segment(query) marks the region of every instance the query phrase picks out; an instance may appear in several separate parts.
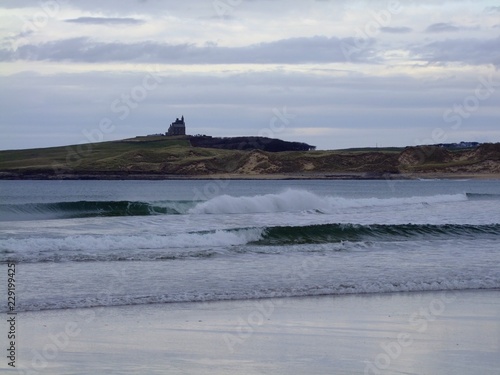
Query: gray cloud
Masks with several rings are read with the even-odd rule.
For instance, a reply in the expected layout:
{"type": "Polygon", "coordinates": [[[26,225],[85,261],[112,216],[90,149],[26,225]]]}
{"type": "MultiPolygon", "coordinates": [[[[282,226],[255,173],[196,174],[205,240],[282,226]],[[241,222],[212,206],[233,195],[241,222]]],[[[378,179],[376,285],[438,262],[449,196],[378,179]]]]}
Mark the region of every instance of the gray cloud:
{"type": "MultiPolygon", "coordinates": [[[[360,40],[353,38],[344,38],[316,36],[284,39],[272,42],[261,43],[240,47],[226,47],[211,43],[200,46],[193,44],[171,44],[148,41],[133,43],[111,42],[97,42],[85,37],[53,41],[37,44],[22,45],[15,50],[0,49],[0,61],[30,60],[35,61],[63,61],[92,63],[123,62],[177,64],[295,64],[344,62],[348,61],[356,63],[381,63],[377,52],[379,47],[374,39],[360,40]]],[[[486,40],[476,39],[450,39],[406,47],[413,57],[433,63],[459,62],[474,65],[493,64],[500,65],[500,38],[486,40]]]]}
{"type": "Polygon", "coordinates": [[[311,63],[345,62],[347,54],[351,62],[369,62],[375,59],[372,49],[375,40],[364,40],[362,44],[359,39],[316,36],[285,39],[272,42],[262,43],[241,47],[222,47],[214,44],[202,46],[191,44],[167,44],[148,41],[128,44],[119,42],[108,43],[96,42],[84,37],[24,45],[15,50],[0,50],[0,61],[26,60],[87,62],[91,63],[104,62],[155,62],[169,64],[232,64],[236,63],[263,64],[282,63],[286,64],[311,63]]]}
{"type": "Polygon", "coordinates": [[[379,34],[363,33],[366,17],[371,18],[388,7],[386,0],[361,1],[335,0],[268,0],[220,1],[231,6],[227,12],[217,12],[214,1],[184,0],[2,0],[0,9],[14,9],[25,21],[6,25],[0,44],[0,60],[9,62],[0,77],[0,100],[3,104],[1,148],[46,146],[86,141],[82,131],[96,129],[102,118],[109,117],[117,129],[106,140],[164,131],[168,123],[183,113],[187,118],[189,132],[216,135],[255,135],[268,126],[275,108],[288,107],[288,112],[297,116],[278,137],[290,140],[301,140],[325,149],[379,144],[390,145],[413,145],[416,139],[429,138],[435,128],[444,128],[450,140],[477,140],[475,134],[490,134],[490,140],[498,140],[499,95],[495,95],[480,104],[482,109],[465,119],[461,130],[456,131],[442,118],[445,110],[463,102],[477,85],[478,74],[489,71],[484,65],[495,64],[500,68],[500,47],[497,16],[500,9],[481,2],[454,0],[413,2],[389,22],[380,24],[379,34]],[[127,118],[120,119],[112,104],[135,92],[147,73],[136,70],[157,65],[162,82],[133,108],[127,118]],[[140,25],[142,19],[151,24],[146,33],[102,33],[102,26],[132,27],[140,25]],[[234,66],[227,69],[208,64],[275,64],[281,66],[234,66]],[[423,4],[432,4],[433,17],[443,23],[430,25],[428,10],[423,4]],[[496,28],[473,28],[469,25],[496,24],[496,28]],[[481,65],[476,73],[463,65],[481,65]],[[373,65],[343,65],[346,61],[373,65]],[[332,130],[320,134],[309,128],[332,130]],[[341,38],[334,35],[352,35],[356,38],[341,38]],[[72,30],[69,38],[64,35],[69,26],[72,30]],[[329,36],[310,36],[320,31],[329,36]],[[205,65],[200,67],[181,67],[189,64],[205,65]],[[316,24],[296,20],[314,20],[316,24]],[[308,64],[299,67],[286,64],[308,64]],[[42,74],[29,73],[29,68],[42,74]]]}
{"type": "Polygon", "coordinates": [[[413,31],[413,29],[409,27],[382,27],[381,26],[380,31],[386,33],[400,34],[405,33],[409,33],[413,31]]]}
{"type": "MultiPolygon", "coordinates": [[[[448,128],[452,125],[443,122],[443,111],[454,103],[461,103],[475,83],[467,79],[447,80],[436,86],[435,82],[425,83],[420,79],[400,75],[376,77],[355,73],[335,76],[288,72],[277,69],[273,71],[221,75],[201,74],[160,74],[161,82],[156,88],[147,92],[147,97],[132,108],[128,117],[120,119],[120,114],[113,110],[113,103],[132,92],[148,72],[123,73],[95,72],[47,75],[24,73],[0,78],[0,100],[9,111],[4,112],[3,124],[10,129],[11,141],[2,137],[0,147],[7,148],[46,145],[79,143],[87,140],[81,131],[97,129],[101,118],[109,118],[116,127],[114,132],[106,136],[105,140],[118,139],[165,131],[169,121],[182,114],[186,116],[190,134],[203,133],[213,135],[257,135],[260,130],[268,128],[273,115],[273,108],[287,107],[289,113],[297,116],[278,137],[297,141],[297,136],[289,135],[294,129],[321,128],[345,128],[362,133],[377,133],[378,138],[369,141],[395,145],[414,144],[414,138],[428,138],[435,126],[450,130],[450,137],[455,134],[448,128]],[[388,140],[399,131],[401,139],[388,140]]],[[[468,121],[469,129],[496,130],[498,117],[493,110],[499,106],[499,98],[495,96],[480,105],[486,110],[475,113],[468,121]]],[[[343,147],[366,145],[366,137],[348,140],[320,135],[307,135],[299,139],[322,148],[343,147]]]]}
{"type": "Polygon", "coordinates": [[[88,24],[101,25],[123,25],[140,24],[144,23],[144,20],[133,18],[119,18],[97,17],[80,17],[78,18],[65,20],[65,22],[74,23],[88,24]]]}
{"type": "MultiPolygon", "coordinates": [[[[33,8],[33,15],[38,14],[42,14],[47,11],[51,14],[55,9],[59,10],[72,9],[82,12],[90,12],[93,14],[101,14],[112,17],[126,17],[139,14],[144,15],[156,15],[164,13],[166,11],[171,14],[180,14],[184,16],[193,16],[193,18],[200,16],[208,16],[217,14],[213,5],[215,1],[209,0],[205,1],[193,0],[156,0],[152,1],[136,0],[88,0],[84,1],[78,0],[44,0],[40,1],[28,0],[2,0],[0,3],[0,9],[8,9],[33,8]]],[[[221,3],[229,3],[224,0],[221,3]]]]}
{"type": "Polygon", "coordinates": [[[426,60],[432,63],[436,63],[459,62],[473,65],[492,64],[500,67],[500,37],[488,40],[468,39],[456,39],[433,42],[419,47],[415,47],[411,49],[412,53],[422,59],[426,60]]]}
{"type": "Polygon", "coordinates": [[[458,31],[461,29],[459,27],[454,25],[450,23],[437,23],[430,25],[424,30],[428,33],[453,32],[458,31]]]}

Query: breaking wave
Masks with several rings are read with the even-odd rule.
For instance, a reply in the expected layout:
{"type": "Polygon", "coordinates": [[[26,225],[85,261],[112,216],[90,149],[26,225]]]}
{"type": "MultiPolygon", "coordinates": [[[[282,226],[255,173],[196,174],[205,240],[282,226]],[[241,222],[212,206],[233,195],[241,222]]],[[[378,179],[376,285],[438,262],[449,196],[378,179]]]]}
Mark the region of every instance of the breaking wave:
{"type": "Polygon", "coordinates": [[[241,214],[264,213],[293,212],[307,211],[321,213],[332,213],[339,209],[350,208],[401,206],[454,202],[483,199],[492,199],[492,195],[463,193],[459,194],[389,198],[346,198],[331,196],[322,196],[303,190],[290,189],[278,194],[272,194],[249,196],[236,196],[222,195],[203,202],[186,200],[180,201],[162,201],[152,202],[130,201],[79,201],[44,203],[4,204],[0,204],[0,221],[60,219],[121,216],[177,215],[182,214],[241,214]]]}
{"type": "MultiPolygon", "coordinates": [[[[46,238],[0,239],[0,262],[30,262],[103,261],[172,260],[197,257],[199,258],[230,254],[234,246],[252,245],[239,251],[277,253],[273,249],[259,250],[259,247],[273,247],[281,252],[290,245],[335,244],[363,244],[379,241],[396,241],[450,239],[498,239],[500,235],[500,224],[480,225],[465,225],[447,224],[443,225],[415,224],[384,225],[380,224],[369,225],[348,224],[324,224],[303,226],[278,226],[258,228],[239,228],[213,231],[195,232],[166,235],[82,235],[53,238],[46,238]]],[[[351,247],[340,247],[331,246],[330,251],[347,250],[351,247]]]]}
{"type": "Polygon", "coordinates": [[[335,210],[343,208],[357,208],[379,206],[394,206],[418,204],[430,204],[463,201],[468,199],[466,194],[458,194],[408,197],[400,198],[345,198],[330,196],[321,196],[307,191],[291,189],[279,194],[271,194],[252,196],[235,197],[227,195],[219,196],[205,202],[198,203],[195,207],[189,210],[190,213],[199,214],[228,214],[261,213],[291,212],[306,211],[334,212],[335,210]]]}

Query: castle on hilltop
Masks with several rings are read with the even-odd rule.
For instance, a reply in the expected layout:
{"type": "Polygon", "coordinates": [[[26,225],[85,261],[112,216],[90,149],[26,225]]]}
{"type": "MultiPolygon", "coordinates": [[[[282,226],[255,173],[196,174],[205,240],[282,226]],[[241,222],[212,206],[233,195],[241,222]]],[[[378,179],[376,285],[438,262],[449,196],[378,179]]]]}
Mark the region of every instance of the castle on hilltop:
{"type": "Polygon", "coordinates": [[[177,118],[176,117],[176,121],[171,124],[166,134],[167,136],[182,135],[186,135],[186,129],[185,125],[184,116],[182,116],[181,119],[177,118]]]}

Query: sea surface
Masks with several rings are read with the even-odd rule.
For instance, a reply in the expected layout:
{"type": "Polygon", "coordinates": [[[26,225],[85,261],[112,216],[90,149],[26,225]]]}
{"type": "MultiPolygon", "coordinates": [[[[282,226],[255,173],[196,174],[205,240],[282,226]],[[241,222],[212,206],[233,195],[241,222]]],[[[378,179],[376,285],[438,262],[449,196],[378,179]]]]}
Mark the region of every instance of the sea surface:
{"type": "Polygon", "coordinates": [[[193,301],[238,300],[292,296],[334,295],[439,290],[500,289],[500,180],[332,181],[321,180],[271,181],[207,180],[203,181],[0,181],[0,261],[6,278],[7,263],[16,262],[16,311],[30,311],[193,301]]]}

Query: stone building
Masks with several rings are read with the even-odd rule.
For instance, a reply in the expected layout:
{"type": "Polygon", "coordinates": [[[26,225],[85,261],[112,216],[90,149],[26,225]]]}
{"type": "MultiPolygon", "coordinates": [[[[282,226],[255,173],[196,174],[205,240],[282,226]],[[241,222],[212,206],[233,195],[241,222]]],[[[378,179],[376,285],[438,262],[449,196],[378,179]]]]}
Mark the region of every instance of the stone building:
{"type": "Polygon", "coordinates": [[[185,124],[184,117],[183,115],[181,119],[177,118],[176,117],[176,121],[171,124],[166,134],[167,136],[180,135],[186,135],[186,129],[185,124]]]}

